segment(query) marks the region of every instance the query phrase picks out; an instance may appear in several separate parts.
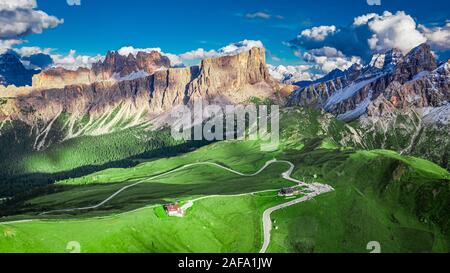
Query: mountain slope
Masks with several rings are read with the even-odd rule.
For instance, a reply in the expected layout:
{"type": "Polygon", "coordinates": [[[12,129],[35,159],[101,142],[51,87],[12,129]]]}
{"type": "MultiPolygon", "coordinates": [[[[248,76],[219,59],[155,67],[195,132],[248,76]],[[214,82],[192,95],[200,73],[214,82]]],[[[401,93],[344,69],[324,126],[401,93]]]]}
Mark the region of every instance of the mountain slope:
{"type": "MultiPolygon", "coordinates": [[[[160,211],[160,205],[171,202],[190,200],[195,196],[219,195],[245,193],[257,189],[272,188],[279,184],[278,176],[284,169],[282,165],[260,177],[239,179],[217,171],[200,167],[156,181],[149,181],[138,188],[126,190],[108,205],[97,210],[76,213],[77,221],[69,220],[73,215],[52,215],[38,216],[40,212],[53,209],[84,206],[98,202],[124,186],[191,162],[211,161],[249,173],[259,168],[269,159],[289,160],[295,164],[294,177],[309,182],[315,181],[333,185],[335,192],[275,213],[274,218],[277,228],[273,230],[270,250],[276,252],[366,252],[367,243],[375,240],[381,242],[383,252],[446,252],[449,248],[449,173],[433,163],[383,150],[363,151],[342,146],[354,132],[343,122],[335,119],[329,114],[297,108],[282,110],[281,124],[283,128],[280,150],[271,153],[261,152],[258,141],[231,141],[215,143],[183,155],[146,162],[131,168],[111,169],[72,179],[61,181],[44,194],[30,197],[11,207],[22,214],[8,219],[24,219],[44,217],[53,220],[7,224],[8,228],[16,233],[14,246],[7,237],[0,237],[0,252],[14,247],[26,251],[63,251],[58,248],[70,235],[86,245],[85,252],[108,251],[128,252],[130,248],[138,251],[151,252],[164,250],[169,252],[186,251],[192,248],[215,252],[242,251],[257,252],[261,244],[261,213],[273,202],[281,202],[275,193],[256,194],[234,197],[214,197],[196,203],[184,219],[167,218],[160,211]],[[166,236],[165,230],[174,228],[188,232],[178,233],[176,240],[171,236],[166,236]],[[128,230],[117,224],[125,222],[132,229],[128,230]],[[203,237],[202,245],[196,244],[198,235],[203,237]],[[153,244],[142,244],[135,236],[153,244]],[[245,233],[245,241],[240,240],[240,233],[245,233]],[[238,227],[244,223],[252,229],[238,227]],[[35,240],[38,235],[46,241],[35,240]],[[229,229],[241,232],[222,232],[229,229]],[[149,221],[153,228],[148,230],[149,221]],[[127,242],[120,245],[117,241],[127,242]]],[[[8,207],[3,207],[3,212],[8,212],[8,207]]]]}
{"type": "Polygon", "coordinates": [[[276,96],[275,86],[268,73],[265,63],[265,51],[259,47],[251,50],[234,56],[203,60],[200,66],[196,66],[184,68],[173,68],[157,71],[150,76],[118,82],[107,81],[90,84],[70,85],[63,88],[45,89],[39,89],[11,98],[7,98],[0,108],[0,124],[11,123],[20,122],[29,127],[30,135],[36,138],[38,149],[46,147],[49,142],[45,139],[54,124],[60,124],[59,130],[63,140],[79,136],[88,135],[96,136],[140,125],[149,127],[151,122],[169,112],[174,106],[191,103],[195,100],[215,101],[221,104],[230,104],[243,102],[254,97],[266,98],[276,96]]]}
{"type": "Polygon", "coordinates": [[[375,149],[379,148],[392,149],[405,154],[421,155],[447,168],[450,157],[447,151],[449,146],[448,136],[448,125],[444,124],[450,99],[450,63],[446,62],[438,66],[435,57],[426,43],[414,49],[405,56],[399,50],[391,50],[383,54],[377,54],[367,66],[346,71],[344,75],[325,82],[314,84],[296,91],[290,96],[288,104],[317,109],[323,109],[340,119],[350,123],[361,133],[365,147],[375,149]]]}

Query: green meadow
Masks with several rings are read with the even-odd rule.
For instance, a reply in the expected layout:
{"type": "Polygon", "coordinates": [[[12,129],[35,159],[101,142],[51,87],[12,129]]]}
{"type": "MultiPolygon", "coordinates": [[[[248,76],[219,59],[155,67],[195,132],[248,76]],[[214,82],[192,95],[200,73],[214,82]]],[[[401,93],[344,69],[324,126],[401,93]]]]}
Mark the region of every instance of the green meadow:
{"type": "Polygon", "coordinates": [[[273,213],[273,230],[269,252],[292,252],[296,253],[327,252],[370,252],[365,248],[370,241],[380,242],[383,252],[448,252],[450,248],[450,175],[448,171],[429,161],[386,150],[367,150],[350,141],[349,135],[355,134],[349,127],[320,113],[292,109],[282,116],[281,125],[283,129],[279,149],[273,152],[261,152],[259,141],[227,141],[212,143],[188,152],[164,158],[134,157],[132,166],[95,171],[88,174],[58,179],[39,191],[5,203],[1,206],[0,231],[0,252],[66,252],[68,242],[78,241],[83,252],[258,252],[262,245],[262,215],[264,210],[287,201],[276,194],[277,190],[294,184],[280,177],[290,166],[281,163],[273,164],[255,177],[242,177],[219,168],[201,165],[189,167],[155,179],[153,177],[195,162],[213,162],[247,174],[255,173],[268,161],[274,159],[291,161],[295,166],[293,177],[306,182],[318,182],[331,185],[336,190],[311,200],[273,213]],[[199,198],[183,218],[167,217],[162,205],[174,202],[182,203],[199,198]],[[40,213],[96,205],[124,187],[131,186],[97,209],[64,212],[40,213]],[[30,219],[34,221],[11,222],[30,219]]]}

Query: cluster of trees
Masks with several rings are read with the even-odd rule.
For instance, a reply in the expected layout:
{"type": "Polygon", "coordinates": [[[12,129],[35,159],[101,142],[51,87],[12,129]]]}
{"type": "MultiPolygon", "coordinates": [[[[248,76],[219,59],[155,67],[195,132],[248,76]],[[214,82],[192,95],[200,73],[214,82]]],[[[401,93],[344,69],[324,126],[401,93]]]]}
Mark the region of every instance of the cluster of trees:
{"type": "Polygon", "coordinates": [[[192,142],[178,141],[172,138],[169,130],[151,131],[140,128],[134,128],[99,136],[85,136],[54,144],[42,151],[33,151],[34,138],[29,136],[30,128],[21,128],[17,127],[0,137],[0,144],[6,148],[0,150],[0,197],[17,196],[18,193],[32,193],[37,188],[45,187],[59,180],[78,177],[109,168],[126,168],[136,165],[139,159],[170,156],[188,151],[194,148],[206,144],[206,142],[192,142]]]}

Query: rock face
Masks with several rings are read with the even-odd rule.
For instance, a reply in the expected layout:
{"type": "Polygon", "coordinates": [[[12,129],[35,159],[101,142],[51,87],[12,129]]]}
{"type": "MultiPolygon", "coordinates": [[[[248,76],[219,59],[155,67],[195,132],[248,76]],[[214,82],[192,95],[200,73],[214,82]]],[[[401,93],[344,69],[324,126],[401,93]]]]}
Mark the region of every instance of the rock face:
{"type": "Polygon", "coordinates": [[[149,53],[143,52],[139,52],[135,55],[131,54],[124,56],[114,51],[109,51],[104,61],[93,64],[92,69],[81,68],[75,71],[68,70],[61,68],[52,68],[44,71],[33,77],[33,87],[40,88],[60,88],[67,85],[80,84],[90,84],[95,82],[113,80],[117,81],[147,76],[152,74],[156,71],[170,68],[170,61],[166,56],[162,56],[159,52],[153,51],[149,53]]]}
{"type": "Polygon", "coordinates": [[[423,44],[414,49],[404,57],[398,50],[392,50],[384,54],[375,55],[371,63],[365,67],[346,71],[343,76],[324,82],[308,86],[293,93],[289,101],[289,105],[298,105],[317,108],[322,108],[344,120],[348,121],[356,119],[362,115],[382,115],[389,112],[390,107],[401,109],[412,106],[416,107],[439,106],[448,100],[449,82],[444,67],[437,68],[436,60],[428,44],[423,44]],[[439,95],[431,91],[438,87],[439,95]]]}
{"type": "Polygon", "coordinates": [[[36,130],[36,135],[52,126],[53,122],[64,115],[64,128],[68,132],[66,138],[75,137],[84,134],[96,135],[109,132],[113,128],[131,126],[148,122],[171,110],[175,105],[186,104],[196,99],[234,103],[241,103],[254,96],[263,97],[269,97],[274,96],[274,84],[268,73],[265,62],[265,50],[260,48],[254,48],[238,55],[206,60],[202,61],[201,65],[185,68],[173,68],[157,71],[150,76],[119,82],[106,81],[87,84],[68,85],[63,88],[57,88],[33,91],[25,95],[20,95],[10,100],[0,108],[0,123],[5,120],[21,120],[36,130]],[[89,118],[87,124],[80,121],[89,118]]]}
{"type": "Polygon", "coordinates": [[[162,56],[159,52],[155,51],[149,53],[143,52],[139,52],[135,57],[131,52],[128,56],[124,56],[114,51],[109,51],[104,61],[100,61],[92,66],[92,72],[98,78],[104,80],[110,79],[115,75],[122,77],[129,75],[134,72],[142,71],[152,75],[157,70],[164,68],[166,69],[170,67],[170,60],[166,56],[162,56]]]}
{"type": "Polygon", "coordinates": [[[62,68],[51,68],[40,73],[34,76],[32,80],[32,86],[38,88],[55,88],[62,87],[69,84],[85,84],[95,82],[95,78],[92,74],[90,70],[85,68],[80,68],[75,71],[69,70],[62,68]]]}
{"type": "Polygon", "coordinates": [[[450,99],[450,61],[438,66],[435,58],[428,45],[424,44],[414,49],[404,57],[400,51],[391,50],[383,54],[375,55],[369,65],[345,71],[343,75],[330,80],[312,84],[296,91],[290,96],[288,104],[323,109],[345,121],[357,120],[356,124],[366,148],[375,149],[381,148],[395,150],[401,153],[414,155],[429,159],[450,170],[450,153],[446,152],[450,149],[450,142],[448,135],[450,128],[448,122],[450,99]]]}
{"type": "Polygon", "coordinates": [[[8,86],[9,85],[21,86],[32,85],[32,76],[40,71],[30,70],[26,69],[17,56],[13,54],[9,53],[4,54],[0,55],[0,85],[8,86]]]}

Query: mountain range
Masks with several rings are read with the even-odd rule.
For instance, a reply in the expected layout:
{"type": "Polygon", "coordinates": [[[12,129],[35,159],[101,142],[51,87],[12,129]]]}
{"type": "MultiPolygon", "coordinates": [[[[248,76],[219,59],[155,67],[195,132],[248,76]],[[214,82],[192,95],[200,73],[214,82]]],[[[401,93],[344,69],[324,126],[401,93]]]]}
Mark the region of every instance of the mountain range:
{"type": "MultiPolygon", "coordinates": [[[[32,87],[6,88],[0,113],[0,123],[21,123],[30,130],[28,134],[35,139],[32,149],[44,149],[53,143],[85,135],[100,135],[140,125],[149,125],[158,128],[169,122],[168,114],[175,104],[189,104],[198,99],[223,105],[244,103],[255,97],[272,100],[278,104],[290,107],[299,106],[330,113],[339,119],[355,125],[361,138],[365,140],[364,146],[374,148],[388,148],[404,153],[422,155],[448,168],[450,142],[446,136],[449,131],[450,71],[450,62],[438,63],[428,44],[422,44],[404,55],[399,50],[393,49],[381,54],[374,55],[371,62],[365,66],[355,64],[346,71],[335,70],[320,79],[295,85],[283,83],[273,78],[265,61],[265,49],[257,48],[232,56],[203,60],[199,66],[177,68],[171,66],[169,59],[156,51],[124,55],[114,51],[108,52],[105,59],[94,64],[91,69],[83,68],[73,71],[60,68],[50,68],[32,76],[32,87]],[[49,133],[54,129],[61,132],[57,134],[49,133]]],[[[13,55],[3,55],[1,63],[16,75],[23,73],[23,78],[31,75],[13,55]]]]}
{"type": "MultiPolygon", "coordinates": [[[[190,163],[215,162],[249,174],[275,158],[292,164],[289,174],[303,181],[331,185],[336,191],[279,212],[287,215],[275,218],[288,239],[276,244],[283,251],[297,252],[364,251],[367,240],[380,240],[385,251],[448,252],[450,238],[449,137],[450,97],[449,62],[439,63],[428,45],[422,44],[405,55],[396,49],[375,55],[366,66],[354,65],[345,71],[335,70],[321,79],[299,83],[291,78],[287,82],[274,78],[263,48],[256,47],[238,54],[202,60],[198,66],[175,67],[157,51],[123,55],[114,51],[108,52],[105,58],[92,66],[74,71],[61,68],[50,68],[28,77],[33,86],[0,86],[0,218],[5,221],[44,219],[47,228],[25,233],[19,224],[14,240],[0,235],[0,251],[25,248],[29,251],[53,250],[57,240],[68,241],[68,235],[86,233],[91,243],[93,227],[100,230],[94,238],[104,242],[103,235],[148,252],[186,250],[167,245],[174,239],[161,237],[162,232],[138,242],[123,236],[145,234],[149,230],[165,230],[164,223],[172,224],[175,231],[188,230],[179,246],[192,245],[192,234],[215,231],[217,226],[224,230],[211,237],[222,249],[230,244],[223,243],[231,228],[241,233],[242,222],[251,215],[255,226],[243,238],[254,238],[250,245],[259,245],[262,211],[274,205],[263,202],[282,202],[274,188],[281,187],[280,179],[287,175],[283,166],[274,166],[257,176],[237,178],[206,167],[193,168],[172,174],[173,170],[190,163]],[[223,106],[241,104],[280,105],[280,146],[275,152],[261,151],[261,141],[180,141],[173,138],[168,127],[175,122],[169,115],[176,104],[191,106],[196,101],[223,106]],[[205,205],[207,212],[195,201],[195,210],[176,223],[167,218],[162,204],[195,199],[213,202],[219,196],[228,200],[218,202],[227,206],[214,217],[223,221],[220,225],[204,226],[216,205],[205,205]],[[142,225],[131,224],[113,233],[107,232],[103,219],[112,215],[115,222],[123,216],[143,221],[142,225]],[[242,209],[242,199],[255,205],[233,224],[229,221],[242,209]],[[93,226],[73,229],[73,217],[93,221],[93,226]],[[299,226],[317,227],[317,231],[298,236],[299,226]],[[140,210],[147,216],[133,217],[125,216],[140,210]],[[231,198],[239,198],[239,205],[229,205],[231,198]],[[150,181],[167,171],[170,176],[150,181]],[[194,229],[179,228],[181,224],[194,225],[194,229]],[[149,216],[156,222],[148,230],[149,216]],[[198,211],[204,214],[199,218],[193,218],[198,211]],[[247,195],[256,190],[265,192],[247,195]]],[[[117,244],[93,242],[91,251],[130,251],[116,248],[117,244]]],[[[247,250],[232,240],[233,250],[247,250]]],[[[7,68],[22,68],[11,55],[14,65],[7,68]]],[[[274,239],[282,233],[273,231],[274,239]]],[[[29,225],[45,223],[38,220],[29,225]]],[[[199,251],[205,251],[203,242],[199,251]]]]}
{"type": "Polygon", "coordinates": [[[24,66],[16,54],[10,53],[6,53],[4,54],[0,54],[0,85],[8,86],[9,85],[21,86],[32,85],[32,79],[33,75],[38,74],[41,70],[28,69],[24,66]]]}
{"type": "Polygon", "coordinates": [[[254,48],[249,51],[237,55],[203,60],[199,66],[176,68],[168,68],[170,61],[158,53],[138,53],[136,58],[131,55],[124,57],[115,52],[110,52],[104,61],[93,65],[93,69],[80,69],[76,71],[70,71],[58,68],[45,71],[33,77],[33,87],[7,89],[15,96],[5,98],[0,111],[0,123],[20,123],[29,128],[29,135],[35,138],[33,149],[41,149],[56,141],[60,141],[83,135],[100,135],[142,124],[164,124],[164,118],[175,105],[190,103],[197,99],[224,104],[231,103],[241,103],[253,97],[277,99],[276,83],[270,78],[265,62],[265,51],[261,48],[254,48]],[[48,134],[60,122],[62,127],[60,134],[48,134]],[[58,135],[58,139],[49,139],[48,135],[58,135]]]}

